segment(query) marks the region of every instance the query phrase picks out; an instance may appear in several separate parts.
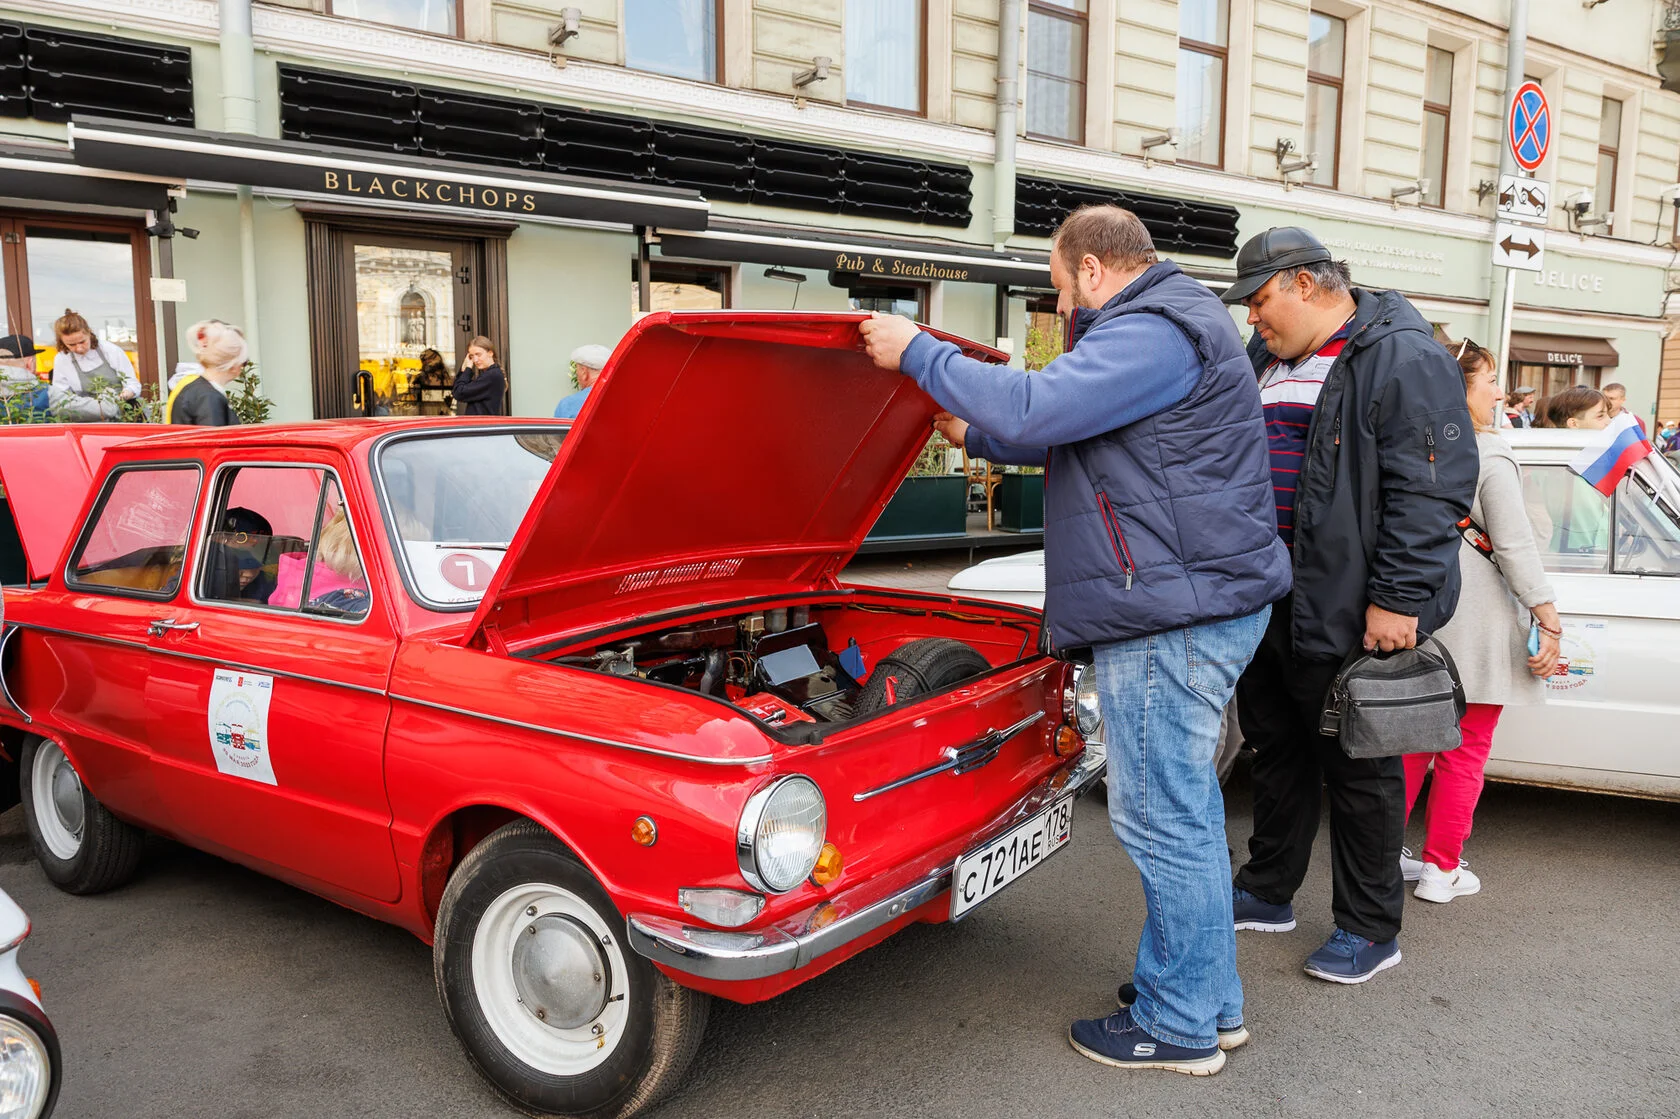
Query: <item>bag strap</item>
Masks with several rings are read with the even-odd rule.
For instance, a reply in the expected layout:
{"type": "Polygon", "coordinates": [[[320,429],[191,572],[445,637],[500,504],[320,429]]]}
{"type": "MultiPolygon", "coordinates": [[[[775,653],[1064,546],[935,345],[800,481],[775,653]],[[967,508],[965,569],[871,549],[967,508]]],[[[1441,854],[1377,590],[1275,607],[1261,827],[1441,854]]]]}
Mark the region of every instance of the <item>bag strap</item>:
{"type": "Polygon", "coordinates": [[[1492,563],[1497,570],[1499,566],[1497,558],[1494,552],[1491,537],[1484,528],[1469,515],[1458,522],[1457,527],[1464,542],[1477,553],[1492,563]]]}

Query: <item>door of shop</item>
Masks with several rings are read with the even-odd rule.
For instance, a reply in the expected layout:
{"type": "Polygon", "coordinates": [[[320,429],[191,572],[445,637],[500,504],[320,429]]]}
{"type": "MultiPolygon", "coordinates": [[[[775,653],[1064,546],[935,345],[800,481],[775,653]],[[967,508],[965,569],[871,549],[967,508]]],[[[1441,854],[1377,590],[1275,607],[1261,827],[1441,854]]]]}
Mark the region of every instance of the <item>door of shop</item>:
{"type": "Polygon", "coordinates": [[[452,412],[450,389],[473,336],[491,337],[503,369],[510,372],[507,354],[506,235],[511,226],[484,227],[439,222],[400,222],[338,212],[307,212],[314,405],[317,418],[365,415],[440,415],[452,412]]]}

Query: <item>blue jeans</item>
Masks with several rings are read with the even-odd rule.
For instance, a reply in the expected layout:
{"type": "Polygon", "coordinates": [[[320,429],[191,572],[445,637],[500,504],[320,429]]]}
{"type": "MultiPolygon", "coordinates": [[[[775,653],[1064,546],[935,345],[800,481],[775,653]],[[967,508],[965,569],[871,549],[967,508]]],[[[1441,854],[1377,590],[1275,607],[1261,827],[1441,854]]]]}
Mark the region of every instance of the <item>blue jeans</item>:
{"type": "Polygon", "coordinates": [[[1242,987],[1237,973],[1231,877],[1223,798],[1214,765],[1224,709],[1263,636],[1271,610],[1269,606],[1250,615],[1095,647],[1094,656],[1108,755],[1109,812],[1113,830],[1140,872],[1147,907],[1132,979],[1138,991],[1131,1017],[1155,1039],[1186,1047],[1209,1048],[1217,1044],[1216,1028],[1234,1028],[1242,1023],[1242,987]]]}

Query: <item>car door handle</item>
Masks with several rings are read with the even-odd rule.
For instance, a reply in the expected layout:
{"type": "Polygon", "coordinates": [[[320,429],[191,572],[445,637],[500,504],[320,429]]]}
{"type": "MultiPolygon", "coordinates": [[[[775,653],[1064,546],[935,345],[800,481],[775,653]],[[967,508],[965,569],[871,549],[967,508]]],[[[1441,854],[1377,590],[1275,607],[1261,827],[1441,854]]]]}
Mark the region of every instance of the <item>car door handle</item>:
{"type": "Polygon", "coordinates": [[[152,620],[148,626],[148,635],[153,636],[161,636],[170,631],[192,632],[199,629],[199,622],[179,623],[173,618],[152,620]]]}

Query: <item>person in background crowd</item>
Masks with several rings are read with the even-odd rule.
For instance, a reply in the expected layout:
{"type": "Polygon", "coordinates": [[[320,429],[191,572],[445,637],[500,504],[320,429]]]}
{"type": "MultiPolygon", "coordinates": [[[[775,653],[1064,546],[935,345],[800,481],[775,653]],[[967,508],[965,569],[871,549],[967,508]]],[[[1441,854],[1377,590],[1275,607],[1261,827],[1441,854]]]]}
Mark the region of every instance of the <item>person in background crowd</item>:
{"type": "MultiPolygon", "coordinates": [[[[1619,383],[1612,383],[1603,387],[1602,391],[1607,407],[1608,419],[1613,420],[1625,409],[1626,395],[1625,386],[1619,383]]],[[[1642,435],[1646,434],[1646,429],[1643,420],[1635,413],[1634,418],[1642,435]]]]}
{"type": "Polygon", "coordinates": [[[58,353],[53,364],[51,398],[53,406],[71,420],[89,422],[121,420],[121,403],[137,399],[142,390],[130,359],[118,346],[97,338],[84,317],[73,310],[68,309],[53,325],[58,353]]]}
{"type": "Polygon", "coordinates": [[[453,380],[439,350],[427,347],[419,353],[420,369],[413,384],[417,390],[418,412],[422,415],[449,414],[448,392],[453,380]]]}
{"type": "Polygon", "coordinates": [[[578,389],[560,400],[554,412],[554,418],[574,419],[578,415],[584,402],[610,356],[608,348],[597,343],[578,347],[571,353],[570,362],[578,389]]]}
{"type": "Polygon", "coordinates": [[[36,351],[32,338],[15,334],[0,337],[0,408],[11,422],[44,422],[48,417],[49,389],[41,381],[36,368],[36,351]]]}
{"type": "Polygon", "coordinates": [[[950,442],[991,463],[1046,464],[1045,620],[1050,642],[1058,649],[1091,648],[1105,726],[1111,826],[1141,875],[1147,904],[1127,1004],[1110,1016],[1073,1022],[1069,1041],[1082,1055],[1105,1065],[1209,1075],[1224,1067],[1226,1051],[1247,1041],[1231,911],[1224,803],[1214,766],[1224,707],[1266,626],[1270,605],[1289,590],[1288,557],[1276,534],[1258,393],[1231,316],[1206,288],[1157,256],[1149,232],[1134,214],[1111,204],[1080,207],[1062,223],[1051,244],[1051,283],[1092,314],[1072,348],[1033,374],[970,359],[898,315],[876,315],[859,326],[870,357],[882,368],[902,370],[949,412],[934,422],[950,442]]]}
{"type": "Polygon", "coordinates": [[[1535,424],[1536,390],[1528,386],[1519,386],[1506,397],[1506,413],[1509,419],[1509,426],[1520,428],[1532,428],[1535,424]]]}
{"type": "Polygon", "coordinates": [[[1404,848],[1400,859],[1403,878],[1417,883],[1414,892],[1419,899],[1441,903],[1478,892],[1482,884],[1460,855],[1470,833],[1495,730],[1504,706],[1545,702],[1545,680],[1557,665],[1562,631],[1553,589],[1542,565],[1525,502],[1521,472],[1511,449],[1492,423],[1500,402],[1492,354],[1466,339],[1457,350],[1480,459],[1480,473],[1468,524],[1462,525],[1459,558],[1462,586],[1457,611],[1433,636],[1450,652],[1460,674],[1469,706],[1461,721],[1462,745],[1439,754],[1404,754],[1407,817],[1419,798],[1425,774],[1433,767],[1434,775],[1426,807],[1423,859],[1413,859],[1404,848]],[[1528,655],[1531,624],[1539,635],[1539,653],[1528,655]]]}
{"type": "Polygon", "coordinates": [[[459,415],[503,415],[506,386],[506,376],[496,361],[496,353],[492,341],[484,336],[476,336],[470,342],[466,352],[466,366],[454,381],[453,392],[459,415]]]}
{"type": "Polygon", "coordinates": [[[199,373],[187,372],[172,378],[163,416],[163,423],[211,426],[238,425],[239,419],[227,400],[227,386],[241,376],[248,357],[248,347],[242,332],[236,327],[218,320],[206,320],[195,324],[187,333],[199,367],[199,373]]]}
{"type": "Polygon", "coordinates": [[[1607,427],[1611,419],[1605,395],[1591,386],[1576,385],[1547,398],[1543,405],[1540,426],[1556,428],[1580,428],[1599,430],[1607,427]]]}
{"type": "Polygon", "coordinates": [[[1334,933],[1305,963],[1307,974],[1336,983],[1361,983],[1402,959],[1398,942],[1404,891],[1399,862],[1403,838],[1405,779],[1400,757],[1353,759],[1318,728],[1326,693],[1346,656],[1359,649],[1389,651],[1414,647],[1420,633],[1433,633],[1451,616],[1459,591],[1457,522],[1470,511],[1478,463],[1460,373],[1426,321],[1400,293],[1352,288],[1349,269],[1305,228],[1275,228],[1250,239],[1238,253],[1238,278],[1221,298],[1245,304],[1269,351],[1256,363],[1268,431],[1278,531],[1293,553],[1294,591],[1275,609],[1265,638],[1237,688],[1239,723],[1256,752],[1253,768],[1254,828],[1247,862],[1235,876],[1233,909],[1237,929],[1284,933],[1297,927],[1291,901],[1305,878],[1320,819],[1321,787],[1329,791],[1334,933]]]}
{"type": "Polygon", "coordinates": [[[1677,440],[1680,440],[1680,423],[1673,419],[1663,421],[1659,431],[1657,444],[1659,451],[1666,454],[1675,450],[1677,440]]]}

